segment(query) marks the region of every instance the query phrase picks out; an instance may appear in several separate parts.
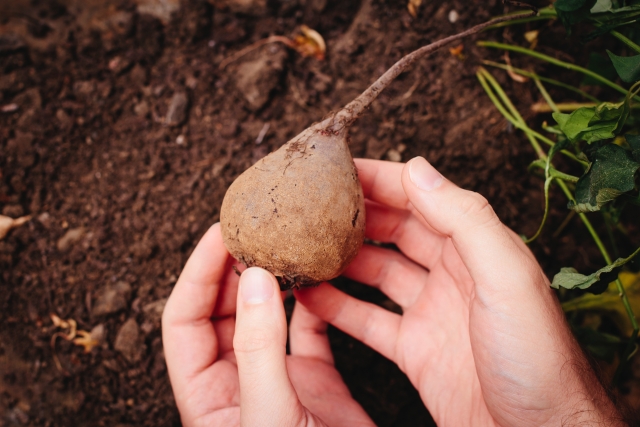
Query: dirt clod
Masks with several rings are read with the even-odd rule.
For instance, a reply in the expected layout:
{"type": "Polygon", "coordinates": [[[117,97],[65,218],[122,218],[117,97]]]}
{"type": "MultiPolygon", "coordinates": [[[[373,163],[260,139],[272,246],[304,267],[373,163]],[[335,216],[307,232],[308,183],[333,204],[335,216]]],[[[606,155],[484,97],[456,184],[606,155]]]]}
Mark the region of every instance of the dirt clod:
{"type": "Polygon", "coordinates": [[[68,251],[71,247],[82,239],[85,235],[87,230],[83,227],[76,227],[68,230],[57,242],[56,246],[59,251],[63,252],[68,251]]]}
{"type": "Polygon", "coordinates": [[[249,108],[255,111],[260,109],[266,104],[270,97],[271,93],[277,86],[284,70],[284,62],[286,55],[286,51],[282,47],[275,45],[269,45],[259,50],[257,57],[243,62],[239,65],[237,71],[236,86],[248,104],[249,108]]]}
{"type": "Polygon", "coordinates": [[[165,124],[169,126],[177,126],[181,124],[186,120],[187,116],[187,111],[189,100],[187,93],[183,91],[179,91],[174,94],[171,99],[167,112],[165,120],[165,124]]]}
{"type": "Polygon", "coordinates": [[[118,312],[127,308],[129,299],[131,295],[132,289],[128,283],[123,281],[119,281],[114,284],[107,284],[97,292],[95,303],[93,305],[91,313],[93,317],[109,315],[118,312]]]}
{"type": "Polygon", "coordinates": [[[116,336],[114,344],[114,349],[122,354],[123,357],[130,363],[134,363],[140,360],[143,354],[146,350],[146,347],[141,339],[140,329],[135,319],[130,318],[121,326],[116,336]]]}

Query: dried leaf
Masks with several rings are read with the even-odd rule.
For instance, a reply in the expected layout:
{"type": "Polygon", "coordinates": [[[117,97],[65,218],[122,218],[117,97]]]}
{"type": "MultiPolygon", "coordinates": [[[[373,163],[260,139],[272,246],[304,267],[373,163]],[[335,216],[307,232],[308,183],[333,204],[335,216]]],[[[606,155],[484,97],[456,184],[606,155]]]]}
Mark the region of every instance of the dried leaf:
{"type": "Polygon", "coordinates": [[[94,338],[90,332],[82,330],[77,331],[78,338],[73,339],[73,344],[84,347],[84,353],[90,353],[94,347],[100,346],[100,342],[94,338]]]}
{"type": "Polygon", "coordinates": [[[526,40],[530,43],[533,43],[538,40],[539,30],[533,30],[531,31],[525,32],[524,36],[526,40]]]}
{"type": "Polygon", "coordinates": [[[296,51],[297,51],[303,56],[312,56],[319,60],[323,60],[325,58],[326,50],[326,44],[322,36],[316,31],[310,28],[305,25],[301,25],[300,29],[303,34],[296,36],[294,42],[296,51]]]}
{"type": "Polygon", "coordinates": [[[409,0],[407,7],[409,13],[412,17],[416,18],[417,16],[417,12],[422,3],[422,0],[409,0]]]}
{"type": "Polygon", "coordinates": [[[519,74],[518,74],[513,71],[508,52],[505,52],[504,57],[505,61],[507,65],[507,70],[506,70],[509,76],[515,81],[521,83],[527,82],[528,78],[519,74]]]}
{"type": "Polygon", "coordinates": [[[448,49],[451,55],[456,57],[461,60],[465,59],[464,58],[463,52],[464,48],[464,46],[462,43],[454,47],[448,49]]]}
{"type": "Polygon", "coordinates": [[[30,220],[32,216],[25,216],[15,219],[8,217],[9,216],[0,215],[0,240],[4,239],[10,230],[14,228],[18,227],[24,224],[30,220]]]}

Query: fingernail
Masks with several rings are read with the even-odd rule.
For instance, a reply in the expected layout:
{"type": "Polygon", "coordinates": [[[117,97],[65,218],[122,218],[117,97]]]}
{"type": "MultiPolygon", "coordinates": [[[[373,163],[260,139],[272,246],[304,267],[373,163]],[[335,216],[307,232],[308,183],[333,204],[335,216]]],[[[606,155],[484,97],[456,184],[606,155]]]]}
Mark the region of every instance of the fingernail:
{"type": "Polygon", "coordinates": [[[271,298],[274,292],[274,287],[271,279],[265,270],[258,268],[250,268],[243,272],[240,281],[240,291],[244,302],[248,304],[259,304],[265,302],[271,298]]]}
{"type": "Polygon", "coordinates": [[[420,189],[428,191],[432,190],[440,186],[444,180],[443,176],[429,163],[422,157],[417,157],[409,162],[409,176],[411,181],[420,189]]]}

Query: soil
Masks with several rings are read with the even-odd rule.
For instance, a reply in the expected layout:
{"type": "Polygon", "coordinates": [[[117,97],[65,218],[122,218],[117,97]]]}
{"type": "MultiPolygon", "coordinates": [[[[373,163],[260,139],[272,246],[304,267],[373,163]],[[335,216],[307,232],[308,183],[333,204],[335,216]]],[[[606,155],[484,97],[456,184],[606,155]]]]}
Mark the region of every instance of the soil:
{"type": "MultiPolygon", "coordinates": [[[[422,45],[503,13],[502,2],[424,2],[413,19],[403,2],[372,0],[254,2],[264,7],[236,11],[232,0],[224,7],[198,0],[117,2],[105,0],[22,0],[0,4],[0,195],[0,211],[10,216],[32,215],[32,219],[0,241],[0,426],[167,426],[180,424],[166,372],[160,335],[160,315],[180,271],[199,238],[217,218],[225,190],[239,173],[312,123],[349,102],[400,57],[422,45]],[[317,30],[327,42],[327,59],[305,58],[279,44],[268,44],[219,69],[219,64],[231,54],[270,35],[293,36],[301,23],[317,30]],[[88,353],[58,335],[51,314],[74,321],[100,343],[88,353]],[[460,15],[453,24],[448,18],[452,9],[460,15]]],[[[482,59],[502,60],[500,53],[480,48],[469,39],[458,56],[446,49],[419,63],[385,91],[351,131],[353,156],[404,161],[418,155],[425,156],[451,181],[487,196],[502,221],[519,233],[531,236],[540,222],[543,204],[541,180],[526,171],[535,155],[524,137],[509,126],[485,95],[474,74],[482,59]]],[[[430,416],[406,377],[389,361],[339,331],[329,329],[338,368],[355,397],[379,426],[432,426],[430,416]]],[[[581,224],[573,218],[556,239],[551,236],[567,216],[564,199],[554,191],[547,231],[532,247],[550,277],[566,264],[590,272],[603,262],[581,224]]],[[[585,60],[589,48],[571,44],[559,27],[538,23],[528,28],[541,28],[539,50],[575,61],[585,60]]],[[[529,107],[541,98],[532,83],[517,83],[502,72],[493,72],[531,124],[550,118],[534,115],[529,107]]],[[[394,304],[376,290],[341,279],[336,284],[356,296],[394,310],[394,304]]],[[[499,29],[475,37],[524,43],[523,30],[499,29]]],[[[558,76],[558,70],[514,56],[513,62],[558,76]]],[[[551,92],[557,101],[579,101],[561,93],[551,92]]],[[[625,254],[632,243],[622,240],[620,251],[625,254]]],[[[575,75],[561,73],[558,78],[575,79],[575,75]]],[[[630,224],[631,236],[638,233],[637,225],[630,224]]]]}

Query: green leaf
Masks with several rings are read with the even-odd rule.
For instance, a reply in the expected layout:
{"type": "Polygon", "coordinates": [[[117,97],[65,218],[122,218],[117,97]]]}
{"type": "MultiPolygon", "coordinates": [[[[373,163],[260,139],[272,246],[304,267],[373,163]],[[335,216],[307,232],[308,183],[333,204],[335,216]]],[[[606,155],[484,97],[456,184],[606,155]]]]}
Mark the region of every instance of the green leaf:
{"type": "Polygon", "coordinates": [[[583,7],[587,0],[557,0],[554,5],[555,10],[560,10],[564,12],[569,12],[576,11],[583,7]]]}
{"type": "Polygon", "coordinates": [[[579,273],[576,269],[569,267],[561,268],[561,271],[555,275],[551,284],[551,288],[559,289],[560,287],[568,289],[588,289],[590,293],[598,294],[602,293],[606,290],[609,283],[615,281],[618,277],[618,273],[621,267],[640,253],[640,248],[626,258],[619,258],[612,263],[587,276],[579,273]]]}
{"type": "Polygon", "coordinates": [[[640,163],[633,158],[631,152],[617,145],[610,143],[606,143],[585,151],[591,163],[586,173],[581,177],[576,185],[575,202],[569,202],[568,208],[580,213],[598,211],[606,203],[629,191],[634,190],[634,175],[640,167],[640,163]]]}
{"type": "Polygon", "coordinates": [[[589,122],[595,116],[595,107],[582,107],[569,114],[560,113],[556,112],[551,115],[559,125],[560,129],[567,137],[570,141],[574,142],[578,140],[582,131],[589,126],[589,122]]]}
{"type": "Polygon", "coordinates": [[[636,161],[640,162],[640,135],[634,135],[628,134],[624,137],[631,148],[633,157],[636,161]]]}
{"type": "Polygon", "coordinates": [[[580,133],[580,138],[590,144],[596,141],[614,138],[624,125],[629,115],[629,103],[626,101],[619,103],[602,103],[595,107],[593,118],[589,121],[589,126],[580,133]]]}
{"type": "MultiPolygon", "coordinates": [[[[588,64],[587,68],[592,71],[609,80],[616,80],[617,74],[609,58],[599,53],[591,52],[589,56],[588,64]]],[[[602,82],[586,74],[581,84],[595,86],[593,85],[604,86],[602,82]]]]}
{"type": "Polygon", "coordinates": [[[628,83],[632,83],[640,80],[640,55],[637,55],[629,57],[624,57],[618,56],[607,50],[607,52],[618,74],[623,81],[628,83]]]}
{"type": "Polygon", "coordinates": [[[614,138],[624,125],[629,115],[629,96],[623,102],[617,103],[602,103],[595,107],[582,107],[569,114],[557,113],[553,113],[553,117],[558,123],[560,128],[570,141],[574,142],[579,140],[583,140],[590,144],[597,141],[614,138]]]}
{"type": "Polygon", "coordinates": [[[590,13],[594,14],[597,13],[601,13],[611,11],[613,7],[612,0],[597,0],[596,4],[590,9],[590,13]]]}
{"type": "Polygon", "coordinates": [[[596,4],[596,0],[557,0],[554,4],[554,8],[556,9],[557,15],[565,28],[568,34],[571,34],[571,30],[572,26],[590,18],[591,14],[590,9],[596,4]]]}

